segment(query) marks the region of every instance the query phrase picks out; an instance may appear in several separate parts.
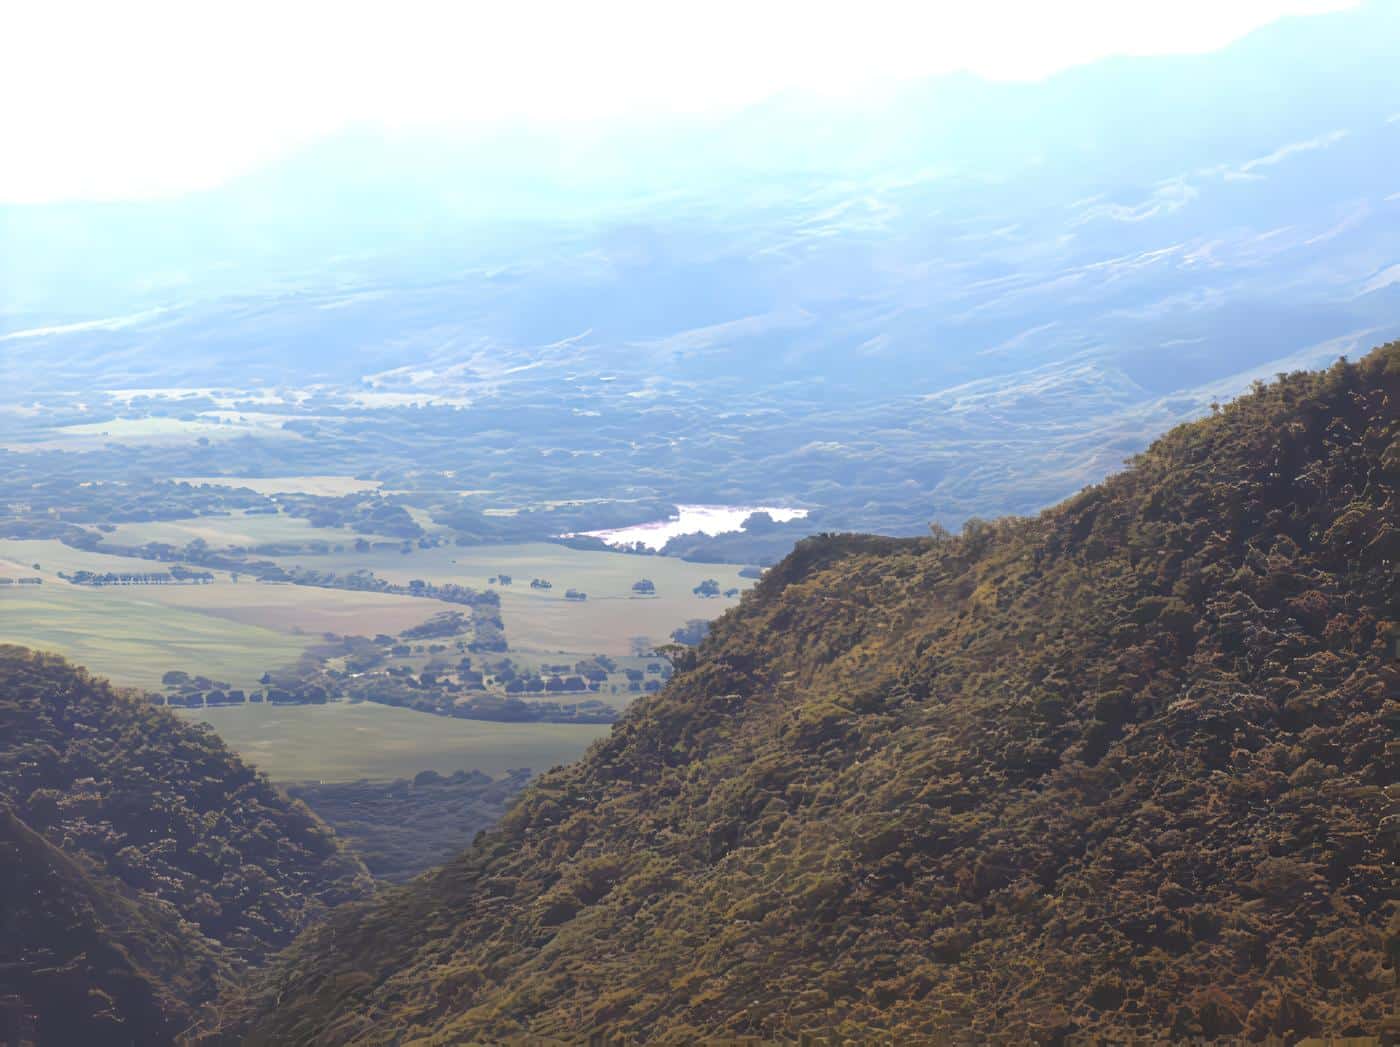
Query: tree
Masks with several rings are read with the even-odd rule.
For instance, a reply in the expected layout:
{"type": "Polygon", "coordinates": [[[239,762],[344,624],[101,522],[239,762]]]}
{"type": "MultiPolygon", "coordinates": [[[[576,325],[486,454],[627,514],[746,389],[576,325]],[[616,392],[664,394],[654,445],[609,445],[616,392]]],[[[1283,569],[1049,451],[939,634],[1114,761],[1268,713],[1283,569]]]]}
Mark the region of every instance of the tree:
{"type": "Polygon", "coordinates": [[[708,633],[710,628],[710,621],[703,619],[690,619],[684,625],[672,631],[671,637],[675,642],[691,646],[698,645],[708,633]]]}

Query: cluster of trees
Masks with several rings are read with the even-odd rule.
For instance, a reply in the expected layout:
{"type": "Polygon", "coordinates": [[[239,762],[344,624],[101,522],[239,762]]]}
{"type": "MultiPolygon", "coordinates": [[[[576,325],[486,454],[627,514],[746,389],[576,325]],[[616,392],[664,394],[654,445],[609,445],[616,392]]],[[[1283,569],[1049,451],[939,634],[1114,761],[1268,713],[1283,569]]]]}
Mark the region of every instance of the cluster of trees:
{"type": "Polygon", "coordinates": [[[670,635],[672,640],[677,643],[692,646],[700,644],[710,631],[711,621],[704,619],[689,619],[684,625],[673,630],[670,635]]]}
{"type": "Polygon", "coordinates": [[[470,623],[461,612],[439,612],[422,624],[403,630],[399,635],[403,640],[415,641],[453,637],[463,634],[470,628],[470,623]]]}
{"type": "Polygon", "coordinates": [[[226,682],[216,681],[202,675],[193,675],[180,670],[171,670],[163,674],[161,683],[165,689],[164,704],[175,707],[193,707],[241,704],[248,701],[261,702],[265,697],[263,692],[253,692],[251,697],[242,689],[234,688],[226,682]]]}
{"type": "MultiPolygon", "coordinates": [[[[183,482],[144,478],[91,480],[69,462],[50,461],[17,463],[0,478],[0,528],[9,537],[55,537],[93,535],[90,529],[111,530],[116,524],[170,520],[233,512],[278,511],[266,497],[246,489],[191,485],[183,482]]],[[[127,469],[111,468],[108,475],[130,475],[127,469]]]]}
{"type": "Polygon", "coordinates": [[[800,544],[710,635],[660,696],[642,702],[582,761],[534,782],[498,826],[441,874],[304,937],[231,1015],[230,1030],[275,1042],[302,1028],[374,1028],[374,1035],[482,1041],[592,1029],[649,1041],[685,1042],[745,1034],[786,1041],[817,1030],[849,1040],[1057,1042],[1378,1035],[1394,986],[1393,728],[1400,675],[1392,637],[1400,556],[1400,344],[1353,364],[1288,377],[1160,440],[1124,473],[1035,518],[976,525],[957,538],[820,537],[800,544]]]}
{"type": "Polygon", "coordinates": [[[306,585],[428,598],[490,611],[499,611],[500,595],[492,590],[479,590],[449,582],[440,584],[420,579],[413,579],[407,584],[393,583],[376,575],[370,569],[359,569],[347,574],[339,574],[332,571],[297,567],[288,570],[278,567],[281,577],[268,580],[283,580],[306,585]]]}
{"type": "Polygon", "coordinates": [[[739,594],[739,589],[735,586],[722,591],[719,582],[714,579],[705,579],[692,589],[693,594],[705,598],[716,598],[722,595],[726,598],[736,598],[739,594]]]}
{"type": "Polygon", "coordinates": [[[211,572],[191,570],[180,566],[176,566],[165,572],[95,572],[80,570],[67,574],[59,571],[59,576],[74,584],[97,587],[121,585],[209,584],[215,579],[211,572]]]}

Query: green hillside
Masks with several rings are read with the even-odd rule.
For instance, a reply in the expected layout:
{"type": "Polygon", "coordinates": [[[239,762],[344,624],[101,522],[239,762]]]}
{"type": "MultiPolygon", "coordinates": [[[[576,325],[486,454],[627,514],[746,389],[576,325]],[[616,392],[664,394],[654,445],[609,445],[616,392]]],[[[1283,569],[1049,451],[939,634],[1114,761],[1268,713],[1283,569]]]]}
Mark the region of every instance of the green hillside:
{"type": "Polygon", "coordinates": [[[93,678],[57,657],[0,645],[0,810],[4,811],[0,951],[0,995],[18,995],[39,1014],[40,1043],[154,1043],[184,1027],[192,1005],[211,997],[227,980],[287,942],[335,904],[366,896],[371,886],[365,869],[303,805],[287,800],[208,732],[93,678]],[[101,1022],[89,1038],[59,1032],[80,1019],[101,1022]]]}
{"type": "Polygon", "coordinates": [[[830,535],[805,542],[730,613],[660,695],[646,699],[584,761],[542,777],[496,829],[440,873],[337,916],[300,940],[230,1012],[227,1037],[257,1043],[449,1043],[604,1031],[664,1044],[738,1033],[786,1040],[811,1031],[919,1042],[954,1032],[978,1041],[1057,1042],[1072,1031],[1110,1039],[1373,1033],[1389,1009],[1397,956],[1395,823],[1384,820],[1395,783],[1397,564],[1400,559],[1400,345],[1390,344],[1357,363],[1288,376],[1162,438],[1120,475],[1035,518],[971,525],[958,539],[896,540],[830,535]]]}
{"type": "Polygon", "coordinates": [[[25,826],[8,807],[0,809],[0,993],[19,996],[38,1020],[39,1043],[133,1047],[172,1043],[193,1019],[190,1001],[230,975],[231,962],[225,951],[187,928],[167,906],[123,892],[115,883],[25,826]]]}

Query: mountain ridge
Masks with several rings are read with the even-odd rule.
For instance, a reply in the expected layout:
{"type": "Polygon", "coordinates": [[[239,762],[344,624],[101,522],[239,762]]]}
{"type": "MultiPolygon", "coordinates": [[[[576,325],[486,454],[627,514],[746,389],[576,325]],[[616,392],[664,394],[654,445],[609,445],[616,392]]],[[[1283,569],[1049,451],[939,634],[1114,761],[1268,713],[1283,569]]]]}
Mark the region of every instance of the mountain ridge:
{"type": "Polygon", "coordinates": [[[1395,981],[1395,832],[1385,824],[1399,680],[1389,630],[1397,617],[1400,343],[1320,373],[1293,373],[1163,437],[1123,472],[1034,518],[971,523],[955,540],[826,535],[803,543],[715,626],[662,695],[644,700],[578,764],[542,777],[493,831],[445,869],[368,905],[344,910],[300,940],[228,1010],[227,1041],[365,1044],[577,1037],[595,1030],[669,1044],[728,1034],[790,1039],[807,1032],[921,1043],[955,1034],[999,1042],[1063,1043],[1070,1034],[1110,1039],[1361,1034],[1377,1030],[1395,981]]]}

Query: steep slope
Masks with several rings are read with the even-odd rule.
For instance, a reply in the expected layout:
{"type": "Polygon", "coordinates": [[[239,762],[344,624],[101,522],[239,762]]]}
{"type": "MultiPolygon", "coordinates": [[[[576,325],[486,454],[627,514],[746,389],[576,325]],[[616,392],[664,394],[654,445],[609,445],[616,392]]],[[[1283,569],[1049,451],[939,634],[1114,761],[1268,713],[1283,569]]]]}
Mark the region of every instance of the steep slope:
{"type": "Polygon", "coordinates": [[[168,906],[121,891],[117,884],[45,840],[4,807],[0,807],[0,985],[6,995],[18,995],[37,1017],[40,1044],[101,1044],[110,1047],[138,1047],[170,1043],[191,1022],[191,1003],[204,983],[229,976],[231,964],[225,951],[190,930],[168,906]]]}
{"type": "Polygon", "coordinates": [[[904,1043],[957,1031],[979,1040],[1056,1042],[1072,1031],[1111,1038],[1336,1033],[1375,1029],[1396,981],[1395,822],[1382,820],[1395,771],[1393,734],[1400,681],[1388,624],[1397,618],[1400,344],[1320,374],[1293,374],[1161,439],[1125,472],[1035,519],[973,525],[957,540],[824,537],[804,543],[727,616],[661,695],[644,701],[578,764],[543,777],[494,831],[442,872],[337,916],[299,941],[236,1008],[226,1035],[259,1043],[444,1043],[605,1030],[673,1044],[712,1034],[887,1033],[904,1043]]]}
{"type": "MultiPolygon", "coordinates": [[[[5,893],[6,927],[27,927],[24,938],[6,936],[6,948],[22,943],[25,951],[0,963],[0,994],[17,993],[40,1010],[42,1042],[55,1041],[52,1025],[72,1017],[60,991],[27,994],[57,967],[80,981],[92,964],[143,966],[150,950],[126,949],[128,931],[150,924],[149,940],[178,941],[180,964],[151,964],[151,992],[181,1001],[175,1011],[214,994],[225,977],[281,947],[334,904],[366,896],[372,885],[362,864],[341,851],[333,835],[303,805],[287,800],[208,732],[133,697],[127,697],[57,657],[0,645],[0,806],[10,810],[3,875],[18,894],[5,893]],[[99,962],[92,952],[94,941],[111,956],[99,962]],[[75,933],[60,933],[69,912],[75,933]]],[[[112,1022],[145,1023],[149,1000],[127,1014],[138,998],[113,991],[98,966],[92,984],[112,994],[112,1022]]],[[[153,950],[167,958],[176,944],[153,950]]]]}

